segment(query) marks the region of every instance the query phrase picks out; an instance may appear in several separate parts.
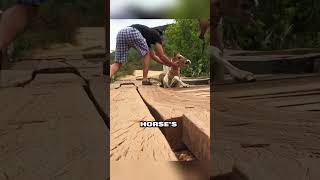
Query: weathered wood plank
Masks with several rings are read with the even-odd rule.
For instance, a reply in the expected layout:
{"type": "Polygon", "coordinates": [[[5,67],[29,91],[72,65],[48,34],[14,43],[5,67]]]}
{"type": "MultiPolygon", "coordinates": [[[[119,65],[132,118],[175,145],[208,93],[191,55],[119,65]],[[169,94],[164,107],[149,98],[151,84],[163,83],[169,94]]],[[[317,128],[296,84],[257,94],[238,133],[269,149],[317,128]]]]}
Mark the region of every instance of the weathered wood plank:
{"type": "MultiPolygon", "coordinates": [[[[210,98],[206,96],[199,96],[196,89],[165,89],[158,87],[139,87],[139,91],[144,99],[159,115],[160,120],[169,121],[181,119],[178,124],[180,130],[168,129],[164,129],[168,139],[177,149],[181,148],[183,144],[187,146],[192,153],[200,160],[210,160],[210,109],[210,98]]],[[[208,89],[205,89],[206,93],[209,95],[208,89]]],[[[203,86],[199,89],[203,90],[203,86]]]]}
{"type": "Polygon", "coordinates": [[[311,113],[282,111],[260,104],[260,106],[223,98],[222,93],[215,96],[214,106],[215,110],[213,114],[216,121],[213,121],[213,137],[212,141],[213,145],[212,153],[213,161],[220,162],[224,162],[219,165],[215,164],[219,169],[213,170],[213,174],[217,175],[221,173],[231,172],[233,167],[235,166],[250,179],[259,179],[263,176],[269,179],[303,179],[307,175],[307,170],[316,168],[315,164],[305,163],[303,159],[309,159],[306,161],[315,161],[319,158],[316,153],[320,151],[319,133],[320,125],[318,121],[319,116],[311,113]]]}
{"type": "Polygon", "coordinates": [[[318,52],[319,53],[299,54],[301,55],[293,54],[274,55],[267,55],[263,54],[257,55],[254,54],[250,55],[228,55],[226,58],[227,60],[232,61],[242,61],[246,62],[251,61],[257,62],[272,61],[287,61],[306,60],[315,59],[320,58],[320,53],[318,52]]]}
{"type": "Polygon", "coordinates": [[[111,161],[126,160],[161,160],[176,161],[177,159],[164,136],[158,128],[140,128],[140,121],[153,121],[155,120],[139,95],[135,87],[128,87],[124,86],[118,89],[111,89],[110,119],[111,121],[110,130],[110,136],[111,140],[110,145],[110,157],[111,161]]]}
{"type": "Polygon", "coordinates": [[[191,162],[185,163],[179,162],[153,161],[119,161],[115,162],[111,162],[110,167],[111,165],[112,177],[111,175],[112,180],[136,179],[143,180],[162,180],[166,179],[171,180],[209,180],[207,168],[208,164],[201,162],[191,162]]]}
{"type": "Polygon", "coordinates": [[[107,137],[108,131],[101,118],[81,86],[67,85],[65,87],[53,88],[49,86],[17,88],[6,88],[0,90],[1,104],[0,112],[1,116],[0,128],[3,133],[0,137],[0,141],[2,148],[0,151],[0,168],[2,173],[9,179],[80,179],[106,179],[108,166],[107,157],[108,138],[107,137]]]}
{"type": "Polygon", "coordinates": [[[197,158],[199,160],[210,160],[211,149],[210,146],[210,122],[208,121],[210,118],[210,112],[204,111],[202,112],[194,113],[187,113],[183,115],[183,117],[182,122],[183,120],[182,140],[184,143],[197,158]]]}
{"type": "Polygon", "coordinates": [[[89,86],[92,93],[98,104],[105,114],[107,115],[111,114],[109,112],[109,107],[110,97],[108,93],[108,89],[109,87],[106,83],[105,77],[97,77],[95,78],[90,80],[89,82],[89,86]]]}
{"type": "Polygon", "coordinates": [[[320,49],[318,48],[296,48],[292,49],[279,50],[265,51],[252,51],[240,50],[226,49],[225,48],[224,53],[228,55],[247,56],[251,56],[266,55],[288,55],[292,54],[293,55],[297,55],[313,53],[320,53],[320,49]]]}

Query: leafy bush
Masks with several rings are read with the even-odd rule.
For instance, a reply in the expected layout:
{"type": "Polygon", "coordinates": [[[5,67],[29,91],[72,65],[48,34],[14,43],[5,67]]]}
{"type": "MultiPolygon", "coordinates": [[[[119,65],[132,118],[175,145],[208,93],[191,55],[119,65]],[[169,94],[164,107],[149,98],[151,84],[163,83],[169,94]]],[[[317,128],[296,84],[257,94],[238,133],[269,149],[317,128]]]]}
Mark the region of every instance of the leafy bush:
{"type": "Polygon", "coordinates": [[[204,47],[203,42],[199,39],[198,35],[199,29],[199,23],[197,19],[177,19],[175,24],[170,25],[165,31],[164,46],[167,53],[171,53],[171,57],[175,49],[184,56],[192,61],[192,64],[182,69],[182,75],[194,77],[199,76],[208,76],[210,71],[210,66],[209,57],[206,50],[209,44],[209,40],[207,36],[204,47]]]}
{"type": "Polygon", "coordinates": [[[234,48],[239,48],[251,50],[268,50],[294,48],[311,48],[320,47],[320,24],[318,23],[320,19],[320,1],[310,0],[301,1],[295,0],[284,0],[280,1],[274,0],[261,0],[256,14],[256,24],[243,24],[240,22],[234,22],[227,18],[225,18],[224,29],[224,33],[225,47],[234,48]]]}

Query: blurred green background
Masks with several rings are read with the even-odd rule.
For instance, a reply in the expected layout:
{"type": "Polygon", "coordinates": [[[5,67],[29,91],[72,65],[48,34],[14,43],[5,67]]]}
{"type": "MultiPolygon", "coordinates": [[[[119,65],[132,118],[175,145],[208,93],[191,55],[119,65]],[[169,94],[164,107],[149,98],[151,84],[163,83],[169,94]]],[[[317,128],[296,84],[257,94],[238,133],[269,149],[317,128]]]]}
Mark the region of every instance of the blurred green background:
{"type": "Polygon", "coordinates": [[[256,12],[256,24],[245,24],[235,21],[235,19],[227,18],[224,19],[224,44],[226,48],[254,50],[272,50],[294,48],[320,48],[320,1],[314,0],[306,0],[302,1],[296,0],[260,0],[258,8],[256,12]]]}
{"type": "Polygon", "coordinates": [[[110,0],[111,10],[110,8],[111,19],[141,19],[145,18],[158,19],[189,18],[187,19],[197,18],[210,17],[210,0],[159,0],[155,1],[145,0],[134,0],[136,1],[128,0],[110,0]]]}

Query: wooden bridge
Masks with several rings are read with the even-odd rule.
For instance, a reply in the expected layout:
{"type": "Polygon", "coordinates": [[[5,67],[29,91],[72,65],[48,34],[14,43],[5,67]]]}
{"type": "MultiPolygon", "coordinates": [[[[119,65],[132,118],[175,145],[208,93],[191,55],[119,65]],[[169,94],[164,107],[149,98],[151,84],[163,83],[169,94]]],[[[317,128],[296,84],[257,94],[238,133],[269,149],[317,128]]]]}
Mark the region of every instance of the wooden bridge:
{"type": "Polygon", "coordinates": [[[108,159],[109,144],[108,139],[109,131],[106,125],[107,117],[107,88],[102,75],[102,64],[105,59],[105,51],[103,37],[101,43],[98,36],[104,37],[104,28],[82,28],[78,34],[81,43],[84,38],[83,46],[60,45],[48,50],[35,50],[32,54],[13,64],[9,70],[2,70],[0,77],[0,107],[0,180],[10,179],[23,180],[40,179],[44,180],[55,179],[102,179],[106,180],[109,176],[108,159]]]}
{"type": "Polygon", "coordinates": [[[212,175],[217,179],[246,179],[250,180],[259,179],[269,179],[278,180],[283,179],[302,180],[314,180],[319,179],[320,149],[320,128],[319,124],[320,114],[320,76],[316,67],[319,60],[319,52],[303,49],[298,50],[292,50],[269,52],[238,52],[226,53],[226,58],[238,66],[249,71],[256,71],[257,82],[251,83],[235,83],[230,79],[213,87],[213,118],[211,131],[212,135],[212,175]],[[272,74],[282,66],[282,73],[272,74]],[[304,72],[306,66],[313,67],[308,69],[309,73],[304,72]],[[258,70],[263,68],[263,72],[258,70]]]}

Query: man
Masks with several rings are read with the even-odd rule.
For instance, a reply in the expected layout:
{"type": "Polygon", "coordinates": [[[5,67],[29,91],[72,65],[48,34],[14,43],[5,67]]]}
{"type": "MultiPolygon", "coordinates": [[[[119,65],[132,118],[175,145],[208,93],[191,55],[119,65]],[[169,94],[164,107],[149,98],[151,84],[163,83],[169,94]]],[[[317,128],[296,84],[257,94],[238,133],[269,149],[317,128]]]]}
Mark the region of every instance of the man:
{"type": "Polygon", "coordinates": [[[129,27],[120,30],[117,36],[115,58],[115,62],[110,67],[110,80],[114,74],[120,69],[122,65],[126,63],[127,61],[128,52],[130,48],[135,48],[143,58],[144,67],[143,70],[143,78],[142,85],[152,85],[148,78],[149,67],[151,59],[153,59],[160,64],[165,65],[171,67],[178,67],[179,65],[170,61],[168,57],[165,54],[162,45],[162,31],[148,27],[144,25],[136,24],[129,27]],[[154,49],[152,49],[152,44],[154,49]]]}
{"type": "Polygon", "coordinates": [[[8,64],[8,62],[7,58],[5,58],[6,53],[2,53],[16,37],[18,33],[22,32],[28,23],[30,19],[36,15],[37,14],[38,6],[43,2],[45,2],[45,0],[19,0],[15,5],[8,9],[3,12],[1,16],[0,27],[0,70],[3,68],[7,68],[8,64]]]}

